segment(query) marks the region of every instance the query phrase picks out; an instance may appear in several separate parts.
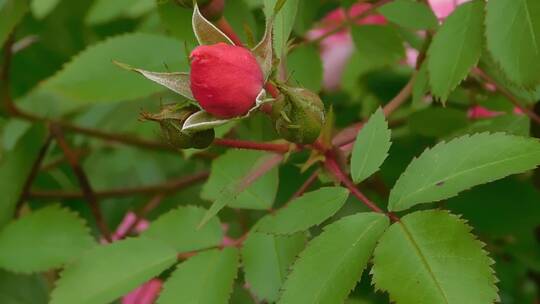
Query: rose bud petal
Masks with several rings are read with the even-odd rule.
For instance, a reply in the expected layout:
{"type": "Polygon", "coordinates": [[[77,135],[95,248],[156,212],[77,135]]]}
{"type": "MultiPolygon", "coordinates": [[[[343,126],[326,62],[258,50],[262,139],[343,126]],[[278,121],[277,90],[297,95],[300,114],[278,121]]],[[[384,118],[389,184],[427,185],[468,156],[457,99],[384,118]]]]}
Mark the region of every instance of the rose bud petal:
{"type": "Polygon", "coordinates": [[[245,115],[254,105],[257,97],[264,85],[264,79],[262,71],[256,59],[250,51],[242,47],[229,45],[224,43],[200,46],[193,50],[190,56],[191,64],[191,88],[193,95],[203,109],[214,116],[222,118],[230,118],[245,115]]]}

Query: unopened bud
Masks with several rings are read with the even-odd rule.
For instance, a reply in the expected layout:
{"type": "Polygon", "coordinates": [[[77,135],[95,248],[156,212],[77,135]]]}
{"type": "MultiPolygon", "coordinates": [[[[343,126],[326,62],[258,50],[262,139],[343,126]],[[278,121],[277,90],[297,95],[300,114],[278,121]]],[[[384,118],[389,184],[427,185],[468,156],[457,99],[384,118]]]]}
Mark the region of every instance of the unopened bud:
{"type": "Polygon", "coordinates": [[[304,88],[280,87],[282,95],[273,105],[272,117],[276,131],[283,138],[289,141],[301,144],[309,144],[315,142],[319,136],[325,119],[324,106],[318,95],[304,88]]]}

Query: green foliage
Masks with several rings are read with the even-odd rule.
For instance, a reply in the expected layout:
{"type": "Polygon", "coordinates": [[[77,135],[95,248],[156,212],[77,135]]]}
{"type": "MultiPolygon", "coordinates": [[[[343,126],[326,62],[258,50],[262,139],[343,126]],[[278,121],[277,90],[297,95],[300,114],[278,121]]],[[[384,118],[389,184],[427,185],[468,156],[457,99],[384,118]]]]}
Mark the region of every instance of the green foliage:
{"type": "Polygon", "coordinates": [[[0,233],[0,267],[19,273],[41,272],[58,267],[77,258],[85,251],[94,246],[95,242],[91,236],[84,222],[75,214],[57,206],[52,206],[41,209],[7,225],[0,233]]]}
{"type": "Polygon", "coordinates": [[[187,252],[216,246],[220,244],[222,237],[222,231],[218,218],[211,219],[205,226],[199,229],[197,227],[205,213],[204,209],[192,206],[185,206],[169,212],[153,222],[150,226],[148,230],[143,233],[143,236],[162,241],[172,247],[178,252],[187,252]]]}
{"type": "MultiPolygon", "coordinates": [[[[263,152],[240,150],[230,150],[218,158],[213,161],[212,166],[211,174],[202,191],[201,198],[212,201],[220,198],[222,190],[228,187],[237,185],[251,170],[260,166],[261,162],[267,159],[268,154],[263,152]]],[[[271,207],[274,201],[277,192],[278,182],[278,170],[274,169],[254,182],[244,190],[233,200],[225,203],[232,208],[260,209],[267,209],[271,207]]]]}
{"type": "Polygon", "coordinates": [[[282,285],[286,278],[290,267],[298,255],[304,248],[307,241],[305,233],[298,233],[287,236],[282,236],[272,235],[256,232],[251,232],[245,242],[242,249],[242,262],[247,284],[259,299],[274,302],[278,300],[279,292],[282,285]]]}
{"type": "Polygon", "coordinates": [[[27,11],[29,7],[28,0],[4,0],[0,2],[0,45],[3,45],[7,39],[11,31],[24,15],[27,11]]]}
{"type": "Polygon", "coordinates": [[[445,199],[456,195],[460,192],[474,186],[496,180],[512,174],[520,173],[534,168],[540,164],[540,144],[537,140],[498,133],[493,134],[485,133],[469,135],[454,139],[446,143],[441,143],[426,151],[416,159],[411,162],[391,191],[389,201],[389,211],[401,211],[421,203],[426,203],[445,199]]]}
{"type": "Polygon", "coordinates": [[[212,250],[201,253],[180,264],[165,284],[162,292],[157,302],[159,304],[165,304],[182,303],[189,304],[193,303],[202,304],[223,304],[227,303],[232,291],[233,283],[237,273],[238,259],[238,249],[227,248],[222,250],[212,250]]]}
{"type": "Polygon", "coordinates": [[[349,194],[346,188],[334,187],[326,187],[307,193],[292,201],[285,207],[281,209],[274,214],[270,214],[261,219],[256,227],[257,231],[275,234],[291,234],[302,231],[319,224],[336,213],[344,204],[349,194]]]}
{"type": "Polygon", "coordinates": [[[158,241],[141,237],[124,240],[110,244],[96,247],[82,256],[76,261],[68,265],[60,275],[60,279],[56,282],[56,286],[51,295],[51,304],[69,304],[76,303],[95,304],[108,303],[129,292],[174,264],[176,260],[176,252],[171,248],[158,241]]]}
{"type": "Polygon", "coordinates": [[[162,91],[161,87],[146,80],[137,75],[123,70],[113,64],[113,60],[126,63],[149,70],[162,70],[166,68],[177,71],[187,70],[186,57],[181,54],[182,44],[172,39],[158,35],[150,34],[135,33],[114,37],[90,47],[75,57],[59,72],[42,85],[42,89],[56,93],[71,100],[80,106],[100,102],[109,102],[127,100],[145,97],[151,94],[162,91]],[[159,44],[159,51],[154,47],[159,44]]]}
{"type": "Polygon", "coordinates": [[[28,130],[25,134],[11,150],[3,152],[0,158],[0,189],[1,196],[0,197],[0,227],[5,226],[14,214],[16,205],[19,199],[28,175],[31,171],[32,165],[36,158],[41,145],[43,144],[43,128],[39,126],[35,126],[28,130]]]}
{"type": "Polygon", "coordinates": [[[371,25],[364,25],[353,28],[352,31],[353,40],[356,46],[359,55],[372,64],[376,63],[385,64],[391,64],[396,62],[404,57],[404,52],[403,41],[395,29],[389,26],[371,25]]]}
{"type": "Polygon", "coordinates": [[[435,29],[438,25],[438,21],[432,10],[425,4],[408,0],[395,0],[381,7],[379,10],[387,19],[401,26],[417,30],[424,29],[435,29]]]}
{"type": "Polygon", "coordinates": [[[370,118],[357,135],[353,148],[351,160],[351,175],[355,183],[359,183],[370,176],[377,171],[387,157],[391,144],[391,133],[386,122],[383,111],[379,108],[370,118]]]}
{"type": "Polygon", "coordinates": [[[330,304],[342,302],[356,284],[367,263],[378,240],[388,225],[388,220],[384,215],[372,213],[359,213],[342,219],[326,227],[323,233],[311,241],[295,263],[283,287],[283,293],[278,303],[282,304],[291,303],[297,304],[310,303],[326,303],[330,304]]]}
{"type": "Polygon", "coordinates": [[[61,0],[32,0],[30,6],[30,8],[34,16],[39,19],[45,18],[49,13],[51,13],[61,0]]]}
{"type": "Polygon", "coordinates": [[[410,115],[408,123],[409,128],[414,132],[421,135],[429,137],[442,137],[447,136],[455,132],[468,126],[469,122],[464,112],[453,108],[446,108],[431,107],[418,111],[410,115]]]}
{"type": "Polygon", "coordinates": [[[483,1],[476,0],[460,6],[448,17],[433,39],[428,52],[428,71],[432,93],[444,103],[450,94],[468,74],[470,70],[478,61],[481,55],[483,39],[483,15],[484,5],[483,1]]]}
{"type": "Polygon", "coordinates": [[[312,46],[304,46],[293,49],[291,53],[288,55],[287,60],[288,71],[293,79],[299,83],[302,86],[312,91],[317,92],[321,90],[323,71],[322,63],[317,49],[312,46]]]}
{"type": "Polygon", "coordinates": [[[431,303],[435,304],[442,303],[449,304],[468,303],[489,304],[498,300],[497,289],[495,285],[497,280],[491,267],[493,262],[483,249],[484,244],[479,241],[470,233],[471,229],[462,219],[445,211],[421,211],[404,216],[399,222],[392,225],[383,235],[374,252],[374,265],[372,270],[373,280],[376,288],[389,292],[391,300],[401,304],[431,303]],[[421,293],[414,286],[421,286],[421,293]]]}
{"type": "Polygon", "coordinates": [[[11,273],[0,270],[0,302],[4,304],[46,304],[48,301],[48,293],[46,281],[41,277],[37,275],[24,275],[11,273]]]}
{"type": "Polygon", "coordinates": [[[102,0],[96,0],[88,12],[85,20],[88,24],[93,25],[109,22],[120,16],[125,17],[137,17],[149,11],[154,8],[155,2],[154,0],[118,0],[114,1],[102,0]]]}
{"type": "Polygon", "coordinates": [[[286,50],[288,40],[293,28],[298,8],[299,0],[268,0],[264,2],[264,12],[267,19],[274,17],[274,48],[276,57],[281,58],[286,50]],[[275,8],[279,1],[279,10],[276,15],[275,8]]]}
{"type": "Polygon", "coordinates": [[[540,76],[538,72],[540,68],[540,24],[538,21],[540,18],[540,2],[533,0],[496,0],[487,2],[486,28],[487,46],[490,53],[503,70],[509,79],[519,85],[530,88],[540,83],[540,76]]]}

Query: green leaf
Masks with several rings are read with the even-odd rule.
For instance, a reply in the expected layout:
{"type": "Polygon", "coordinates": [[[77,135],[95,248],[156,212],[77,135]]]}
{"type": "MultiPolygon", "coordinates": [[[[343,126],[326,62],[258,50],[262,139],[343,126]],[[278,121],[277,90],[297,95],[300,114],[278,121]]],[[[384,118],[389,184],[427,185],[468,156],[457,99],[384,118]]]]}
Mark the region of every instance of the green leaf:
{"type": "Polygon", "coordinates": [[[342,303],[360,278],[378,240],[389,224],[386,215],[373,213],[360,213],[343,218],[333,224],[326,226],[324,232],[310,242],[293,266],[292,271],[284,285],[282,295],[279,304],[306,304],[310,303],[329,304],[342,303]]]}
{"type": "Polygon", "coordinates": [[[390,193],[389,206],[389,211],[402,211],[418,204],[442,200],[456,195],[460,192],[477,185],[489,182],[514,174],[520,173],[535,168],[540,162],[540,142],[535,139],[519,137],[500,133],[491,134],[487,133],[481,133],[473,135],[460,137],[452,140],[447,143],[443,142],[427,150],[411,162],[405,171],[398,180],[390,193]]]}
{"type": "Polygon", "coordinates": [[[509,79],[519,85],[526,87],[532,87],[540,82],[540,45],[540,2],[535,0],[496,0],[487,2],[486,26],[487,48],[495,60],[505,72],[509,79]]]}
{"type": "Polygon", "coordinates": [[[165,62],[168,69],[179,71],[188,69],[186,58],[180,51],[184,49],[182,43],[177,40],[158,35],[135,33],[114,37],[90,47],[75,57],[58,73],[43,84],[42,89],[53,92],[69,99],[71,103],[75,103],[80,106],[101,102],[113,102],[141,98],[162,91],[162,87],[138,76],[123,70],[114,65],[112,61],[126,62],[134,66],[142,67],[147,70],[154,70],[165,69],[165,62]]]}
{"type": "Polygon", "coordinates": [[[395,0],[379,8],[379,12],[385,16],[388,20],[401,26],[417,30],[426,29],[435,29],[438,25],[438,21],[430,7],[423,3],[416,2],[409,0],[395,0]]]}
{"type": "Polygon", "coordinates": [[[46,17],[49,13],[51,13],[61,0],[32,0],[30,6],[33,15],[38,19],[42,19],[46,17]]]}
{"type": "Polygon", "coordinates": [[[459,6],[446,20],[435,36],[428,51],[428,71],[432,93],[444,103],[450,94],[468,74],[470,70],[478,61],[482,52],[484,5],[483,1],[476,0],[459,6]]]}
{"type": "Polygon", "coordinates": [[[421,65],[417,73],[415,78],[414,83],[412,94],[412,105],[416,108],[420,108],[424,106],[425,102],[425,97],[429,91],[429,78],[427,64],[425,60],[421,65]]]}
{"type": "Polygon", "coordinates": [[[351,175],[355,183],[359,183],[367,178],[377,171],[387,157],[391,144],[391,132],[385,119],[384,113],[380,107],[370,118],[357,135],[354,145],[351,158],[351,175]]]}
{"type": "MultiPolygon", "coordinates": [[[[262,161],[268,158],[269,154],[264,152],[241,150],[230,150],[212,162],[211,174],[202,191],[201,196],[203,199],[211,201],[216,200],[220,197],[221,191],[229,185],[235,185],[243,178],[250,173],[252,169],[258,167],[262,161]]],[[[278,180],[278,170],[274,169],[263,176],[259,178],[239,195],[236,199],[227,205],[233,208],[242,208],[264,210],[271,207],[277,194],[278,180]]]]}
{"type": "Polygon", "coordinates": [[[117,18],[122,17],[139,17],[150,10],[155,7],[155,0],[117,0],[113,1],[107,0],[95,0],[89,10],[85,20],[88,25],[97,25],[112,21],[117,18]]]}
{"type": "Polygon", "coordinates": [[[96,244],[84,222],[76,214],[65,209],[60,209],[57,205],[41,209],[7,225],[0,233],[0,267],[14,272],[23,273],[40,272],[61,266],[77,258],[85,251],[96,244]]]}
{"type": "Polygon", "coordinates": [[[192,12],[176,4],[173,0],[167,1],[157,1],[157,9],[162,25],[166,31],[166,32],[182,41],[186,42],[188,49],[191,49],[198,45],[197,40],[192,28],[192,12]]]}
{"type": "Polygon", "coordinates": [[[511,135],[522,136],[529,136],[530,132],[530,119],[525,115],[521,115],[508,114],[486,119],[481,119],[475,122],[466,128],[458,131],[451,135],[455,137],[460,136],[466,134],[471,134],[485,132],[503,132],[511,135]]]}
{"type": "Polygon", "coordinates": [[[339,187],[324,187],[317,190],[307,193],[292,201],[285,207],[279,210],[274,214],[270,214],[261,219],[257,225],[256,230],[262,232],[276,234],[292,234],[297,232],[306,230],[313,226],[318,225],[336,213],[343,205],[347,199],[349,194],[347,189],[339,187]]]}
{"type": "Polygon", "coordinates": [[[48,289],[47,282],[39,275],[25,275],[15,274],[0,270],[0,303],[5,304],[48,304],[48,289]]]}
{"type": "Polygon", "coordinates": [[[389,26],[373,25],[364,25],[360,26],[352,27],[352,36],[359,56],[361,57],[372,66],[395,63],[404,57],[405,53],[402,40],[395,29],[389,26]]]}
{"type": "Polygon", "coordinates": [[[0,193],[3,193],[0,197],[0,228],[3,226],[13,217],[16,205],[19,198],[25,182],[30,174],[32,166],[37,157],[40,148],[43,143],[44,134],[42,126],[34,126],[21,138],[13,149],[4,153],[0,157],[0,185],[0,193]]]}
{"type": "Polygon", "coordinates": [[[273,26],[274,22],[272,17],[272,19],[267,20],[264,35],[262,39],[252,50],[253,55],[255,56],[263,72],[265,80],[269,77],[272,71],[273,63],[273,38],[273,26]]]}
{"type": "Polygon", "coordinates": [[[278,299],[280,289],[288,273],[289,268],[299,254],[305,247],[307,240],[305,233],[299,233],[288,236],[279,236],[271,235],[255,232],[251,232],[242,247],[242,261],[246,278],[246,282],[258,299],[274,302],[278,299]]]}
{"type": "Polygon", "coordinates": [[[4,0],[3,3],[0,0],[0,46],[3,46],[5,42],[14,28],[19,22],[26,13],[29,7],[28,0],[4,0]]]}
{"type": "Polygon", "coordinates": [[[446,136],[466,127],[469,123],[466,113],[464,111],[452,108],[431,107],[415,112],[408,117],[408,125],[411,131],[417,134],[428,137],[441,137],[446,136]]]}
{"type": "Polygon", "coordinates": [[[237,273],[238,261],[238,249],[229,247],[222,250],[212,250],[200,253],[184,262],[180,264],[164,285],[160,296],[156,304],[174,304],[178,303],[187,304],[227,304],[232,291],[233,283],[237,273]]]}
{"type": "Polygon", "coordinates": [[[297,13],[299,0],[266,0],[268,1],[264,1],[264,10],[266,18],[269,19],[274,18],[274,49],[277,58],[281,58],[287,52],[287,43],[295,22],[296,15],[297,13]],[[275,8],[280,8],[276,4],[282,5],[276,15],[275,8]],[[282,3],[277,2],[282,1],[282,3]]]}
{"type": "Polygon", "coordinates": [[[287,58],[288,73],[290,73],[292,79],[298,82],[301,86],[318,93],[321,89],[323,78],[323,68],[321,58],[318,50],[313,46],[307,45],[294,48],[287,58]]]}
{"type": "Polygon", "coordinates": [[[213,218],[210,222],[201,229],[197,229],[198,224],[204,216],[205,210],[194,206],[185,206],[169,212],[151,223],[150,227],[141,235],[154,239],[160,240],[172,247],[178,252],[187,252],[211,247],[219,245],[223,235],[220,223],[217,218],[213,218]]]}
{"type": "Polygon", "coordinates": [[[403,304],[416,304],[421,303],[440,304],[460,304],[464,303],[489,304],[498,301],[496,279],[490,266],[493,262],[483,249],[483,244],[470,233],[471,229],[462,219],[445,211],[436,211],[432,210],[413,213],[402,218],[400,222],[393,224],[384,234],[374,252],[373,282],[377,288],[388,292],[392,302],[403,304]]]}
{"type": "Polygon", "coordinates": [[[96,247],[84,255],[77,261],[71,264],[61,273],[61,277],[57,282],[51,296],[51,304],[71,304],[75,303],[88,304],[99,304],[108,303],[129,292],[171,266],[176,262],[177,255],[176,251],[159,241],[141,237],[119,241],[108,245],[96,247]]]}
{"type": "Polygon", "coordinates": [[[200,45],[210,45],[220,43],[224,43],[234,45],[234,44],[226,35],[203,16],[200,11],[197,5],[195,5],[192,18],[192,24],[193,30],[198,41],[200,45]]]}
{"type": "Polygon", "coordinates": [[[153,72],[140,69],[132,67],[130,65],[116,61],[113,61],[116,65],[122,68],[127,70],[136,72],[140,74],[144,77],[173,91],[191,100],[195,100],[191,91],[190,82],[190,77],[189,73],[183,72],[167,73],[153,72]]]}

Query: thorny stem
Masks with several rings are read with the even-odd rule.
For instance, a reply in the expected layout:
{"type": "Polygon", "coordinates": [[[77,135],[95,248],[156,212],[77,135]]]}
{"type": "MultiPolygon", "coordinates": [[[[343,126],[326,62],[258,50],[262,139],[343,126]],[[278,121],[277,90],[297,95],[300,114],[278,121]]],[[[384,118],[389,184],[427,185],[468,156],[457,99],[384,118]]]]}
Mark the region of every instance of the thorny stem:
{"type": "Polygon", "coordinates": [[[105,239],[110,242],[112,241],[110,231],[106,224],[106,223],[100,209],[97,197],[96,197],[88,178],[85,173],[80,164],[77,156],[73,151],[65,139],[64,135],[60,127],[56,125],[50,125],[50,130],[56,139],[58,144],[64,153],[74,173],[77,178],[85,198],[89,204],[92,213],[96,221],[97,226],[100,232],[105,239]]]}

